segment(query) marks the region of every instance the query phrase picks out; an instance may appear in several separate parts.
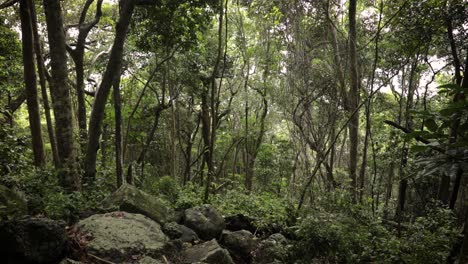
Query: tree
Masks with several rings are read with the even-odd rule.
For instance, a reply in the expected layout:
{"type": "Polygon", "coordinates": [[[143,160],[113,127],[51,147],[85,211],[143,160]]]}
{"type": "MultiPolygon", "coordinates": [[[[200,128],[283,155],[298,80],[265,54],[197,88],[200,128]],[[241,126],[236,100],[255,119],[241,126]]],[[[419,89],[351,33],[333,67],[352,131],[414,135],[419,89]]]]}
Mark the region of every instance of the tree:
{"type": "Polygon", "coordinates": [[[101,134],[101,130],[105,107],[106,102],[112,86],[119,79],[122,66],[122,62],[123,50],[126,37],[132,15],[136,4],[136,0],[129,0],[124,2],[120,13],[120,17],[116,29],[116,34],[104,75],[98,90],[96,92],[89,123],[88,138],[87,148],[84,161],[84,168],[85,172],[83,180],[86,185],[92,185],[95,179],[96,171],[96,166],[97,152],[99,145],[99,138],[101,134]]]}
{"type": "Polygon", "coordinates": [[[76,191],[81,189],[81,182],[78,170],[76,156],[76,147],[74,137],[73,117],[70,92],[68,85],[68,77],[67,62],[66,47],[61,6],[59,1],[51,0],[43,0],[48,36],[50,53],[51,75],[52,77],[51,88],[53,99],[53,105],[55,120],[55,132],[57,139],[57,147],[60,160],[59,168],[60,170],[60,178],[62,186],[68,191],[76,191]]]}
{"type": "Polygon", "coordinates": [[[33,2],[29,0],[20,0],[20,11],[22,35],[23,61],[24,69],[24,76],[26,95],[26,99],[28,108],[30,129],[31,129],[32,141],[34,157],[34,162],[36,166],[41,167],[45,166],[45,155],[40,118],[40,113],[37,90],[37,86],[35,70],[34,55],[34,49],[33,45],[34,39],[33,35],[31,14],[29,6],[33,4],[33,2]]]}

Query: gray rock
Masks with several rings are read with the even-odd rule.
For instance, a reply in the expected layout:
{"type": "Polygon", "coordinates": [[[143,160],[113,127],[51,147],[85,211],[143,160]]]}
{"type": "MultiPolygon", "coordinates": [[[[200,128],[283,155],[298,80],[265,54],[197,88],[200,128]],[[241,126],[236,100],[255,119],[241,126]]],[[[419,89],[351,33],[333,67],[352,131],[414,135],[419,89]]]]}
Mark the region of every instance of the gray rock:
{"type": "Polygon", "coordinates": [[[62,221],[55,221],[47,218],[27,217],[19,219],[11,220],[0,223],[0,255],[5,263],[51,263],[60,261],[66,253],[67,237],[65,229],[65,223],[62,221]]]}
{"type": "Polygon", "coordinates": [[[26,215],[27,213],[27,203],[16,193],[12,190],[0,184],[0,220],[7,220],[26,215]]]}
{"type": "Polygon", "coordinates": [[[246,230],[241,230],[232,232],[224,230],[221,236],[220,242],[223,246],[227,248],[233,257],[239,262],[249,262],[251,258],[251,252],[255,250],[258,242],[255,237],[252,233],[246,230]]]}
{"type": "Polygon", "coordinates": [[[140,259],[135,263],[140,264],[162,264],[164,263],[159,260],[154,259],[148,256],[144,256],[144,257],[140,259]]]}
{"type": "Polygon", "coordinates": [[[256,250],[252,254],[254,258],[254,263],[259,264],[280,263],[284,263],[287,258],[287,252],[288,240],[281,234],[277,233],[272,235],[266,239],[260,242],[256,250]]]}
{"type": "Polygon", "coordinates": [[[139,214],[133,214],[125,212],[115,212],[95,215],[80,221],[77,225],[78,230],[83,234],[89,234],[92,238],[87,245],[88,252],[104,259],[117,262],[121,262],[126,256],[133,255],[147,255],[155,258],[159,257],[166,243],[169,239],[161,230],[160,225],[147,217],[139,214]]]}
{"type": "Polygon", "coordinates": [[[67,258],[65,259],[64,259],[58,264],[81,264],[84,262],[77,261],[67,258]]]}
{"type": "Polygon", "coordinates": [[[182,253],[183,263],[197,263],[218,264],[234,264],[233,260],[226,249],[221,248],[215,239],[202,243],[186,249],[182,253]]]}
{"type": "Polygon", "coordinates": [[[183,225],[178,224],[174,222],[169,222],[164,225],[162,229],[163,231],[169,238],[174,239],[178,239],[184,242],[192,243],[198,240],[200,240],[199,239],[196,233],[191,229],[183,225]]]}
{"type": "Polygon", "coordinates": [[[118,210],[130,213],[140,214],[144,215],[161,224],[163,224],[173,217],[173,212],[168,208],[156,197],[142,191],[132,185],[124,184],[116,191],[105,199],[102,201],[102,206],[110,211],[118,210]]]}
{"type": "Polygon", "coordinates": [[[215,238],[219,238],[222,231],[225,227],[224,219],[220,213],[210,205],[204,205],[191,208],[185,210],[184,215],[184,225],[194,230],[201,239],[205,240],[209,240],[215,238]]]}

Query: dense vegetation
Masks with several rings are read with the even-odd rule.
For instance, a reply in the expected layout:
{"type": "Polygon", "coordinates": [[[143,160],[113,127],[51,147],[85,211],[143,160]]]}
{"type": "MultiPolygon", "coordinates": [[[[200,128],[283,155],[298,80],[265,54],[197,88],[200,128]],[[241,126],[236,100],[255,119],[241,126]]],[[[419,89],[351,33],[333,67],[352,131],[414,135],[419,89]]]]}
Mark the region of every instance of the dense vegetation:
{"type": "MultiPolygon", "coordinates": [[[[254,219],[259,236],[281,231],[292,241],[285,262],[310,263],[311,258],[322,263],[468,263],[467,209],[468,105],[465,94],[468,88],[468,6],[464,0],[333,1],[199,0],[127,0],[113,1],[93,0],[59,1],[6,0],[0,7],[0,184],[17,192],[27,200],[29,213],[74,222],[86,211],[98,211],[101,200],[126,182],[163,199],[166,205],[179,210],[209,202],[226,215],[242,214],[254,219]]],[[[5,220],[15,216],[0,203],[0,216],[5,220]]]]}

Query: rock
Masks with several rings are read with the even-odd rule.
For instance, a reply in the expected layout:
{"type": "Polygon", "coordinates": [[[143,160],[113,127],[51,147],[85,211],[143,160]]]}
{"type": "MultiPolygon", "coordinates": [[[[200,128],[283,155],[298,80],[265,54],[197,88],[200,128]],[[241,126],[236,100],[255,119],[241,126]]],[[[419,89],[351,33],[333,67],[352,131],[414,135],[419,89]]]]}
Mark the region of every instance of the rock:
{"type": "Polygon", "coordinates": [[[163,264],[163,262],[152,258],[148,256],[144,256],[144,257],[140,259],[135,263],[140,264],[163,264]]]}
{"type": "Polygon", "coordinates": [[[221,248],[215,239],[194,246],[186,249],[182,253],[183,263],[197,263],[218,264],[234,264],[233,260],[226,249],[221,248]]]}
{"type": "Polygon", "coordinates": [[[237,263],[250,263],[251,259],[251,252],[255,249],[257,245],[257,241],[252,233],[246,230],[241,230],[232,232],[224,230],[221,236],[220,242],[223,246],[227,248],[237,263]]]}
{"type": "Polygon", "coordinates": [[[183,225],[178,224],[174,222],[169,222],[164,225],[162,229],[165,234],[171,239],[178,239],[182,241],[183,242],[193,243],[195,241],[199,240],[198,236],[197,235],[193,230],[183,225]]]}
{"type": "Polygon", "coordinates": [[[27,217],[19,219],[11,220],[0,223],[0,255],[5,263],[55,263],[61,260],[66,253],[67,243],[67,237],[65,229],[65,223],[61,221],[55,221],[47,218],[27,217]]]}
{"type": "Polygon", "coordinates": [[[226,227],[227,230],[233,231],[246,230],[252,232],[250,233],[255,233],[256,229],[257,229],[255,225],[253,224],[254,220],[254,219],[251,218],[242,214],[238,214],[231,216],[225,217],[226,227]]]}
{"type": "Polygon", "coordinates": [[[260,242],[256,250],[252,254],[254,257],[254,263],[261,264],[280,263],[284,263],[287,258],[287,250],[288,240],[281,234],[277,233],[272,235],[266,239],[260,242]]]}
{"type": "Polygon", "coordinates": [[[168,239],[166,235],[161,230],[160,225],[147,217],[140,214],[133,214],[125,212],[115,212],[111,213],[101,214],[94,215],[81,221],[77,224],[77,228],[81,234],[92,236],[87,246],[88,252],[92,254],[110,261],[121,262],[128,256],[135,255],[147,255],[155,258],[159,257],[168,239]]]}
{"type": "Polygon", "coordinates": [[[0,220],[7,220],[26,215],[28,213],[27,204],[19,195],[12,190],[0,184],[0,220]]]}
{"type": "Polygon", "coordinates": [[[58,264],[82,264],[83,262],[78,261],[67,258],[65,259],[64,259],[58,264]]]}
{"type": "Polygon", "coordinates": [[[185,210],[184,215],[184,225],[194,230],[201,239],[205,240],[209,240],[215,238],[219,238],[222,231],[225,227],[224,219],[221,214],[210,205],[204,205],[191,208],[185,210]]]}
{"type": "Polygon", "coordinates": [[[117,210],[124,211],[130,213],[141,214],[150,218],[160,224],[163,224],[171,218],[174,213],[166,207],[158,198],[144,192],[133,186],[134,185],[124,184],[116,191],[108,197],[102,202],[102,206],[112,211],[117,210]]]}

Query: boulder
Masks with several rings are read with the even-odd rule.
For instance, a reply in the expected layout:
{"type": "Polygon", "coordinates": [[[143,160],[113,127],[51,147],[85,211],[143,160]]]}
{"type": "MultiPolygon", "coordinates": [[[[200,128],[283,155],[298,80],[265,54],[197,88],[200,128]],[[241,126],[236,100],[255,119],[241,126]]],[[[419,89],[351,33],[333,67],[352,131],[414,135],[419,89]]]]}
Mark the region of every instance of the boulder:
{"type": "Polygon", "coordinates": [[[169,239],[161,230],[160,225],[147,217],[140,214],[133,214],[125,212],[111,212],[113,213],[100,214],[94,215],[79,222],[76,229],[85,237],[90,237],[86,247],[88,252],[99,257],[110,261],[121,262],[129,256],[136,255],[146,255],[156,258],[160,256],[166,243],[169,239]]]}
{"type": "Polygon", "coordinates": [[[199,239],[196,233],[191,229],[183,225],[178,224],[174,222],[169,222],[164,225],[162,229],[165,234],[171,239],[178,239],[184,242],[192,243],[198,240],[200,240],[199,239]]]}
{"type": "Polygon", "coordinates": [[[255,250],[257,243],[255,236],[250,232],[246,230],[241,230],[232,232],[224,230],[221,236],[220,242],[223,246],[227,248],[237,263],[249,263],[251,260],[251,252],[255,250]]]}
{"type": "Polygon", "coordinates": [[[28,213],[27,208],[27,203],[16,193],[12,190],[0,184],[0,220],[7,220],[26,215],[28,213]]]}
{"type": "Polygon", "coordinates": [[[11,220],[0,223],[0,255],[3,263],[57,263],[65,256],[67,245],[67,237],[65,229],[65,223],[61,221],[55,221],[47,218],[27,217],[19,219],[11,220]]]}
{"type": "Polygon", "coordinates": [[[282,234],[278,233],[272,235],[266,239],[260,242],[256,250],[252,254],[254,258],[254,263],[259,264],[282,263],[284,263],[287,258],[287,251],[288,241],[282,234]]]}
{"type": "Polygon", "coordinates": [[[222,231],[225,227],[224,219],[220,213],[210,205],[204,205],[191,208],[185,210],[184,215],[184,225],[194,230],[201,239],[206,240],[210,240],[214,238],[219,238],[222,231]]]}
{"type": "Polygon", "coordinates": [[[135,262],[137,264],[163,264],[163,262],[159,260],[154,259],[148,256],[144,256],[144,257],[140,259],[135,262]]]}
{"type": "Polygon", "coordinates": [[[81,264],[84,262],[77,261],[72,259],[66,258],[67,259],[63,259],[59,264],[81,264]]]}
{"type": "Polygon", "coordinates": [[[182,253],[183,263],[196,263],[219,264],[234,264],[233,260],[226,249],[221,248],[215,239],[194,246],[186,249],[182,253]]]}
{"type": "Polygon", "coordinates": [[[127,184],[123,184],[118,190],[103,200],[102,205],[104,208],[108,208],[108,211],[118,210],[130,213],[141,214],[150,218],[160,224],[164,224],[168,219],[172,218],[173,212],[169,209],[156,197],[146,193],[131,185],[127,184]]]}

